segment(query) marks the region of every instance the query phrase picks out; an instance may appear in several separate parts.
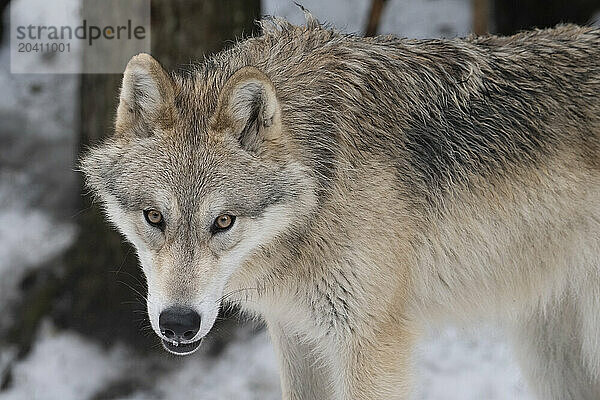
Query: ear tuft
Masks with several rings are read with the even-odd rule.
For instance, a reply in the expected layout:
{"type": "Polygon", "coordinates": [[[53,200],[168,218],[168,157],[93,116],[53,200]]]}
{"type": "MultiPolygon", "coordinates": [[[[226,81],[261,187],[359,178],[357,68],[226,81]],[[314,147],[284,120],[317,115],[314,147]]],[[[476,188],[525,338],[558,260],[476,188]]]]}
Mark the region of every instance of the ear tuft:
{"type": "Polygon", "coordinates": [[[124,73],[120,95],[120,101],[117,113],[116,129],[117,133],[133,130],[138,123],[148,123],[163,119],[165,111],[173,103],[174,95],[174,87],[171,78],[158,62],[148,54],[142,53],[133,57],[128,63],[124,73]]]}
{"type": "Polygon", "coordinates": [[[239,70],[228,79],[220,93],[216,111],[212,119],[212,128],[218,132],[230,132],[236,135],[241,146],[247,150],[253,152],[260,152],[265,141],[272,141],[277,139],[280,133],[280,111],[275,89],[270,79],[262,72],[254,67],[248,66],[239,70]]]}

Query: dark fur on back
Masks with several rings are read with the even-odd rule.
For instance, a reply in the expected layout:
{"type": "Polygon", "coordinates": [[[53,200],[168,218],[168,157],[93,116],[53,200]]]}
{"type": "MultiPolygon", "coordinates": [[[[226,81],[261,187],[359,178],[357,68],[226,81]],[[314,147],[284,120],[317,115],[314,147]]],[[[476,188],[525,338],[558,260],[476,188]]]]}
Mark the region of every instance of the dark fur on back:
{"type": "Polygon", "coordinates": [[[396,168],[399,185],[412,200],[430,203],[443,198],[452,187],[470,187],[476,179],[499,179],[527,168],[539,168],[570,154],[570,160],[585,168],[599,168],[600,130],[600,30],[569,25],[523,33],[510,37],[489,37],[446,40],[410,40],[391,37],[364,38],[340,33],[321,26],[310,17],[306,27],[298,27],[281,20],[263,22],[264,33],[208,60],[196,70],[179,78],[183,86],[195,90],[181,90],[179,104],[205,104],[207,108],[193,111],[195,115],[210,115],[212,101],[227,78],[242,66],[253,65],[265,72],[274,83],[282,106],[283,123],[306,156],[303,161],[315,170],[323,193],[327,193],[328,183],[336,174],[341,161],[355,164],[374,158],[396,168]]]}

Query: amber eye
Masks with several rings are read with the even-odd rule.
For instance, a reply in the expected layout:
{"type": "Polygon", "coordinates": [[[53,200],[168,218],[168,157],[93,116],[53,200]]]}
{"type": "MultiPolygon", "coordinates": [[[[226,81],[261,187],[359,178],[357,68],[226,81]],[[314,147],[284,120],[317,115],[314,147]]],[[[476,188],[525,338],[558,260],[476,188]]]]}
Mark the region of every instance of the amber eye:
{"type": "Polygon", "coordinates": [[[144,211],[144,215],[146,220],[150,225],[161,228],[162,229],[164,222],[162,214],[158,211],[154,209],[149,209],[144,211]]]}
{"type": "Polygon", "coordinates": [[[218,216],[215,220],[213,224],[213,230],[216,231],[223,231],[229,229],[233,224],[235,220],[235,216],[234,216],[227,214],[223,214],[218,216]]]}

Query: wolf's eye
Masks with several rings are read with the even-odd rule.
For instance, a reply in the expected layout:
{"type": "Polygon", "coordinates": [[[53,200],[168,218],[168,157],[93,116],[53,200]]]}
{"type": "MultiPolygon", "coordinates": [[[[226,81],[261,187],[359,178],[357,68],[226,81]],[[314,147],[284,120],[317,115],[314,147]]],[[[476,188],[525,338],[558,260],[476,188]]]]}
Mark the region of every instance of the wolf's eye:
{"type": "Polygon", "coordinates": [[[222,214],[217,217],[214,222],[212,227],[213,232],[223,231],[227,230],[231,228],[235,220],[235,216],[227,214],[222,214]]]}
{"type": "Polygon", "coordinates": [[[154,209],[146,209],[148,210],[144,210],[144,215],[147,222],[151,225],[160,228],[162,231],[164,224],[164,222],[162,214],[158,211],[154,209]]]}

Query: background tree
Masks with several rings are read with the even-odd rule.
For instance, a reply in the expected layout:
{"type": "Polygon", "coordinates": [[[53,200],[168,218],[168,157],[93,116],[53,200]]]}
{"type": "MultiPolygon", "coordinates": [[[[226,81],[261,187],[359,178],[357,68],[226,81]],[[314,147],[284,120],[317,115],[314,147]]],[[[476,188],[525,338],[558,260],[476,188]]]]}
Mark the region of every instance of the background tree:
{"type": "Polygon", "coordinates": [[[372,0],[365,30],[364,35],[367,37],[371,37],[377,35],[380,24],[381,18],[384,11],[385,6],[388,0],[372,0]]]}

